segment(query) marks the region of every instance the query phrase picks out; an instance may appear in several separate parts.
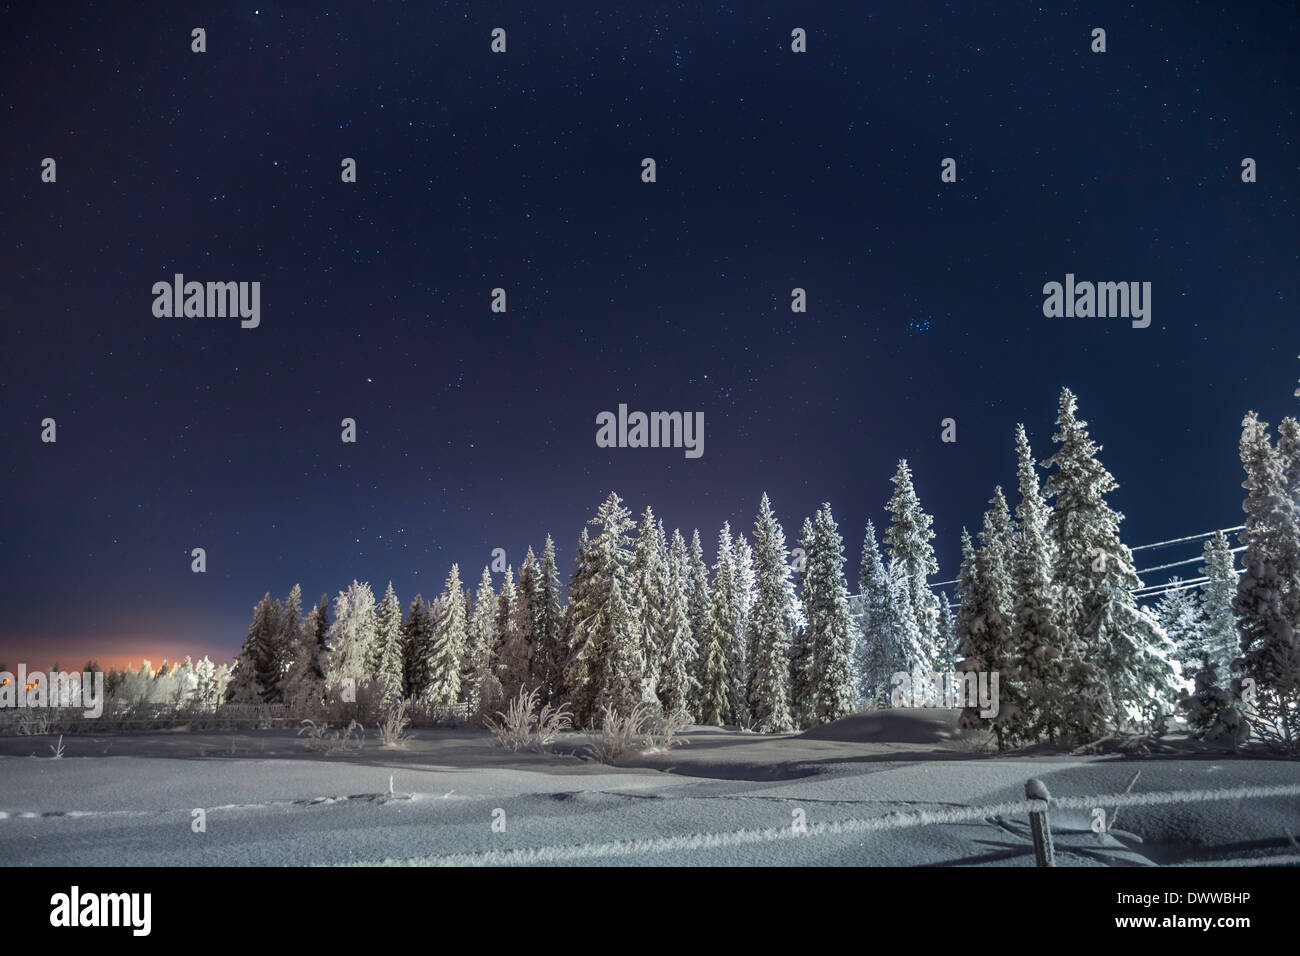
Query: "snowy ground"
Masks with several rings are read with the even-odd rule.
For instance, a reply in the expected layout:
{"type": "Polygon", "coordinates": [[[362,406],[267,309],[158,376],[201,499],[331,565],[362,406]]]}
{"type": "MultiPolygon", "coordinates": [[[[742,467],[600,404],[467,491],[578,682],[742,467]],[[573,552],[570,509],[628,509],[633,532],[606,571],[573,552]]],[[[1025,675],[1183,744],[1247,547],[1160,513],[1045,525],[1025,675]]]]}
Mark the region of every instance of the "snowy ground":
{"type": "Polygon", "coordinates": [[[1300,761],[1200,755],[1133,758],[1045,755],[998,758],[956,732],[951,712],[913,711],[857,716],[803,736],[768,737],[704,727],[687,732],[688,745],[613,768],[578,758],[585,737],[569,734],[553,754],[505,754],[484,731],[418,730],[404,749],[387,751],[368,739],[360,752],[321,756],[290,732],[113,734],[65,737],[63,759],[52,760],[49,737],[0,738],[0,857],[8,865],[206,865],[520,863],[659,865],[1032,865],[1027,815],[979,809],[1023,800],[1025,779],[1037,776],[1057,799],[1123,793],[1139,770],[1132,794],[1289,785],[1291,792],[1268,797],[1121,807],[1114,834],[1092,833],[1089,809],[1053,810],[1052,819],[1060,865],[1149,865],[1248,859],[1300,861],[1300,761]],[[192,832],[195,808],[206,812],[206,833],[192,832]],[[807,833],[795,832],[796,810],[806,817],[807,833]]]}

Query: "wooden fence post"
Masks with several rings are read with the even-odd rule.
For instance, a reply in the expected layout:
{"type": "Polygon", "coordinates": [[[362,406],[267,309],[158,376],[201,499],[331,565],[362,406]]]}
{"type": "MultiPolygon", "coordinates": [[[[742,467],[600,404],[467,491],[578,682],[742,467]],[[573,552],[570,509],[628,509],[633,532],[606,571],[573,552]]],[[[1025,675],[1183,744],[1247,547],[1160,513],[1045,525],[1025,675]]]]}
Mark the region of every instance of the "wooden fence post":
{"type": "Polygon", "coordinates": [[[1040,867],[1055,867],[1054,853],[1049,816],[1050,793],[1044,784],[1036,778],[1030,778],[1025,785],[1025,797],[1032,801],[1041,801],[1041,809],[1035,808],[1030,811],[1030,823],[1034,846],[1036,865],[1040,867]]]}

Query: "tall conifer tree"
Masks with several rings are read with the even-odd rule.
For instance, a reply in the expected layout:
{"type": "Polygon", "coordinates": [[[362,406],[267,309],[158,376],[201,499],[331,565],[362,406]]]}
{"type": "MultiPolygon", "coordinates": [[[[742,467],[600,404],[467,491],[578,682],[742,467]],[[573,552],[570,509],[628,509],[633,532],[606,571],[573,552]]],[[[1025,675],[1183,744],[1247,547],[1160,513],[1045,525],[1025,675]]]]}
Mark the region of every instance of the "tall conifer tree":
{"type": "Polygon", "coordinates": [[[855,697],[851,668],[852,638],[844,573],[845,558],[842,540],[828,503],[823,503],[813,519],[802,598],[807,619],[807,642],[811,649],[813,677],[816,697],[815,716],[819,723],[831,722],[852,713],[855,697]]]}
{"type": "Polygon", "coordinates": [[[754,530],[755,601],[748,616],[750,654],[748,700],[755,729],[764,733],[785,732],[794,729],[790,709],[791,643],[795,623],[794,610],[796,599],[783,529],[772,509],[768,495],[763,493],[754,530]]]}
{"type": "Polygon", "coordinates": [[[885,542],[890,556],[901,568],[906,587],[906,598],[917,625],[923,658],[912,663],[922,671],[931,671],[941,654],[938,633],[938,601],[928,584],[928,578],[939,570],[931,540],[935,537],[932,517],[924,511],[914,487],[911,470],[906,460],[900,460],[893,480],[894,491],[887,505],[891,520],[885,535],[885,542]]]}

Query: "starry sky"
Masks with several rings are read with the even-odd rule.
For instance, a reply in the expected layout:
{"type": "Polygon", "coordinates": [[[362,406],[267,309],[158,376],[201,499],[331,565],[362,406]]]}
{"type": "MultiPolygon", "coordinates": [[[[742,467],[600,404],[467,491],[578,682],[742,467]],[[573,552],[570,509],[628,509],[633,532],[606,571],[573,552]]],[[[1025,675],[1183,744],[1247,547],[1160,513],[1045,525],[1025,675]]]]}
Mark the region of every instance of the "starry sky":
{"type": "Polygon", "coordinates": [[[710,562],[722,522],[748,530],[765,489],[792,542],[802,518],[829,500],[846,538],[853,584],[865,521],[882,522],[896,460],[906,456],[936,527],[942,580],[955,576],[961,526],[977,527],[994,484],[1015,485],[1014,424],[1024,421],[1037,455],[1049,457],[1058,390],[1068,384],[1122,488],[1113,496],[1129,545],[1238,524],[1242,494],[1235,446],[1247,408],[1274,422],[1296,410],[1300,71],[1300,15],[1291,3],[657,3],[651,4],[369,3],[253,3],[0,4],[0,239],[4,250],[0,302],[0,663],[234,656],[262,593],[335,594],[355,578],[433,596],[454,561],[471,582],[499,547],[514,567],[551,532],[567,578],[578,531],[611,489],[637,513],[649,502],[669,527],[700,528],[710,562]],[[1152,282],[1152,323],[1043,317],[1043,285],[1070,272],[1082,280],[1152,282]],[[155,318],[151,287],[177,273],[198,281],[261,281],[261,326],[245,330],[235,318],[155,318]],[[633,410],[703,411],[706,450],[596,448],[595,416],[624,402],[633,410]],[[357,159],[357,183],[340,182],[341,158],[357,159]],[[791,312],[791,288],[807,289],[808,312],[791,312]],[[1241,182],[1241,158],[1257,160],[1258,183],[1241,182]],[[1090,52],[1092,28],[1107,30],[1107,53],[1090,52]],[[957,160],[957,183],[940,182],[942,158],[957,160]],[[490,52],[492,28],[506,29],[507,53],[490,52]],[[357,443],[340,441],[342,418],[357,420],[357,443]],[[206,549],[207,573],[191,573],[192,548],[206,549]],[[657,160],[657,183],[641,182],[642,158],[657,160]],[[42,158],[57,159],[57,182],[41,182],[42,158]],[[507,290],[507,312],[489,311],[494,287],[507,290]],[[790,51],[793,28],[807,30],[807,53],[790,51]],[[207,53],[191,52],[193,27],[206,29],[207,53]],[[57,420],[57,443],[40,441],[44,418],[57,420]],[[957,420],[957,442],[939,441],[946,417],[957,420]]]}

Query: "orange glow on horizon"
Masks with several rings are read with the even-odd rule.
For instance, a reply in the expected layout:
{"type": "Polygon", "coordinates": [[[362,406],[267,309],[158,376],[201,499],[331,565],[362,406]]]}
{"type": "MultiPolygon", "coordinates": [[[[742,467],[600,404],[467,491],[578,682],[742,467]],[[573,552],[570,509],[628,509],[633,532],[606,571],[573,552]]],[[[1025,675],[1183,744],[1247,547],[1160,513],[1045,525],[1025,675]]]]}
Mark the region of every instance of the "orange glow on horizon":
{"type": "Polygon", "coordinates": [[[172,638],[108,637],[81,637],[62,639],[20,638],[0,637],[0,668],[15,674],[20,664],[25,664],[29,671],[49,671],[56,662],[63,671],[81,670],[91,660],[98,662],[105,670],[125,668],[137,671],[146,660],[155,671],[166,661],[170,664],[179,663],[189,656],[196,662],[207,656],[217,665],[234,663],[237,651],[197,641],[193,642],[172,638]]]}

